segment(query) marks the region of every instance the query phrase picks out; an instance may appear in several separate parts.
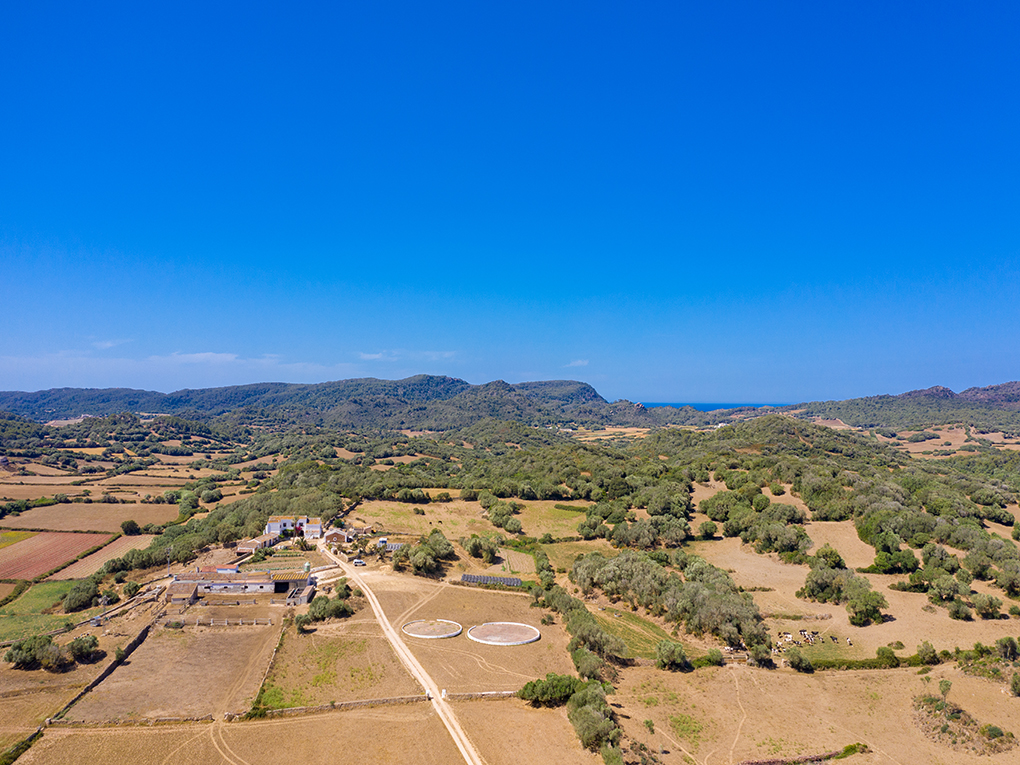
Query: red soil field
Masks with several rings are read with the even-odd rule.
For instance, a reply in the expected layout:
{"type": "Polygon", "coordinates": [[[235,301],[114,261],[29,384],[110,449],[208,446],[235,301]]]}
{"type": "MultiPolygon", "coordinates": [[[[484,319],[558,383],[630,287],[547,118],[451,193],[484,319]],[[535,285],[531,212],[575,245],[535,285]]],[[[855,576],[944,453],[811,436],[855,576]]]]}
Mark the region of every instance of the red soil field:
{"type": "Polygon", "coordinates": [[[150,535],[140,535],[136,536],[123,536],[96,552],[76,562],[52,576],[49,580],[83,579],[95,573],[109,560],[120,557],[130,550],[135,549],[141,549],[147,547],[155,537],[150,535]]]}
{"type": "Polygon", "coordinates": [[[31,579],[41,575],[76,557],[87,550],[110,540],[110,534],[87,534],[52,532],[42,532],[13,545],[0,549],[0,579],[31,579]]]}

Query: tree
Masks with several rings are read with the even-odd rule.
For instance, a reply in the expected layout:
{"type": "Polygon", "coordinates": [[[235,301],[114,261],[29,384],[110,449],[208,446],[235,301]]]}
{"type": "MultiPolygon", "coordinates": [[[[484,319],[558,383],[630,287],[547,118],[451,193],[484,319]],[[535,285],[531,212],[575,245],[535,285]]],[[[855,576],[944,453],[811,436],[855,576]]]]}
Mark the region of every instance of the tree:
{"type": "Polygon", "coordinates": [[[940,663],[938,654],[930,642],[924,641],[916,647],[918,648],[916,652],[922,664],[929,665],[935,665],[940,663]]]}
{"type": "Polygon", "coordinates": [[[1012,637],[1007,636],[997,640],[996,645],[1000,658],[1007,661],[1016,661],[1020,656],[1020,650],[1017,641],[1012,637]]]}
{"type": "Polygon", "coordinates": [[[93,635],[84,635],[74,639],[68,644],[68,648],[71,658],[78,662],[89,662],[99,653],[98,648],[98,639],[93,635]]]}
{"type": "Polygon", "coordinates": [[[672,671],[676,671],[681,670],[685,671],[690,669],[691,665],[681,644],[667,640],[663,640],[656,646],[656,666],[661,669],[666,669],[672,671]]]}
{"type": "Polygon", "coordinates": [[[811,673],[815,670],[809,658],[805,656],[796,648],[791,648],[787,653],[787,662],[791,668],[799,672],[807,673],[811,673]]]}
{"type": "Polygon", "coordinates": [[[706,540],[714,538],[718,528],[715,522],[709,521],[705,521],[698,526],[699,534],[701,538],[706,540]]]}
{"type": "Polygon", "coordinates": [[[1015,696],[1020,696],[1020,672],[1015,672],[1012,677],[1010,686],[1012,694],[1015,696]]]}
{"type": "Polygon", "coordinates": [[[947,698],[948,694],[952,686],[952,682],[946,678],[939,681],[939,691],[943,698],[943,708],[944,712],[948,717],[947,698]]]}
{"type": "Polygon", "coordinates": [[[133,536],[141,534],[141,529],[136,521],[132,520],[125,520],[121,525],[123,534],[129,536],[133,536]]]}

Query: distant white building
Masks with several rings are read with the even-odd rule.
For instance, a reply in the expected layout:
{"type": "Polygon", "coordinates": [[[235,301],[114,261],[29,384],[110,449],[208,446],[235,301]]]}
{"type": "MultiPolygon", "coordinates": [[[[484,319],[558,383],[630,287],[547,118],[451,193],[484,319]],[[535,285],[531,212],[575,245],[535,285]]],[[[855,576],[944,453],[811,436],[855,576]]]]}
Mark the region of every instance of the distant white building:
{"type": "Polygon", "coordinates": [[[304,516],[270,516],[264,530],[264,535],[281,535],[285,532],[295,535],[300,534],[306,538],[316,539],[322,537],[322,525],[321,518],[304,516]]]}

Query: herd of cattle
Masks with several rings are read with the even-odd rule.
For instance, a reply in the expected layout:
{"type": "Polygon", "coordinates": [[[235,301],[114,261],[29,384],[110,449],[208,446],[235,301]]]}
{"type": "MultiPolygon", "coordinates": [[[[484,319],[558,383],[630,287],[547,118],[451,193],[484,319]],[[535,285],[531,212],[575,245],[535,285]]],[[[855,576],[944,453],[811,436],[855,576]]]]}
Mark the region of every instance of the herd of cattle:
{"type": "MultiPolygon", "coordinates": [[[[778,641],[772,650],[773,654],[778,655],[786,652],[790,646],[800,647],[806,644],[812,646],[823,642],[826,636],[820,635],[818,631],[810,631],[802,629],[799,632],[800,640],[794,638],[793,634],[788,632],[782,632],[778,633],[778,641]]],[[[835,635],[828,636],[832,643],[838,643],[839,641],[835,635]]],[[[848,646],[854,645],[848,636],[846,642],[848,646]]]]}

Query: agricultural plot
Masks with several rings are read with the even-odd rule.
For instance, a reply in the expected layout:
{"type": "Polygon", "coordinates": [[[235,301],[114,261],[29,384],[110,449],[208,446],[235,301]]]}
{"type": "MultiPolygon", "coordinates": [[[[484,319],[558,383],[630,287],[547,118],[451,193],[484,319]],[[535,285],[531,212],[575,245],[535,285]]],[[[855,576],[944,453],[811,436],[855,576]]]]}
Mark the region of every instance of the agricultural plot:
{"type": "Polygon", "coordinates": [[[0,531],[0,549],[4,548],[29,538],[34,535],[34,532],[22,531],[0,531]]]}
{"type": "Polygon", "coordinates": [[[224,712],[246,710],[250,707],[279,635],[279,626],[234,627],[188,627],[182,630],[155,628],[149,638],[131,655],[130,660],[69,711],[69,719],[90,721],[158,717],[189,717],[210,714],[221,718],[224,712]]]}
{"type": "Polygon", "coordinates": [[[152,523],[159,525],[178,518],[177,505],[159,504],[108,504],[96,502],[89,504],[60,504],[31,509],[16,516],[5,516],[2,521],[4,527],[16,529],[44,529],[58,531],[81,531],[120,532],[122,523],[127,520],[134,520],[141,526],[152,523]]]}
{"type": "Polygon", "coordinates": [[[380,765],[449,765],[463,760],[447,731],[429,703],[369,708],[287,719],[272,719],[248,722],[111,728],[47,728],[42,738],[18,760],[21,765],[79,765],[83,762],[164,765],[169,761],[201,765],[221,765],[225,762],[242,762],[251,765],[278,765],[282,762],[298,762],[310,765],[328,765],[342,758],[339,753],[348,752],[358,761],[380,765]]]}
{"type": "Polygon", "coordinates": [[[13,640],[48,632],[62,627],[68,619],[79,620],[86,618],[91,612],[87,611],[72,615],[64,614],[60,605],[62,598],[73,587],[73,582],[44,582],[34,585],[17,599],[0,609],[0,640],[13,640]]]}
{"type": "Polygon", "coordinates": [[[439,527],[449,539],[454,540],[462,536],[490,533],[497,530],[483,516],[484,511],[478,503],[459,500],[454,500],[448,503],[438,503],[426,505],[411,505],[387,501],[368,501],[358,506],[355,517],[346,519],[353,525],[373,525],[378,531],[407,533],[417,535],[426,534],[439,527]],[[424,516],[413,513],[415,508],[423,510],[424,516]]]}
{"type": "Polygon", "coordinates": [[[53,532],[43,532],[4,548],[0,549],[0,579],[32,579],[56,568],[93,547],[103,544],[110,539],[109,535],[101,534],[84,534],[53,532]]]}
{"type": "Polygon", "coordinates": [[[541,546],[548,556],[551,564],[555,569],[569,571],[578,555],[586,554],[597,550],[606,557],[614,557],[619,554],[620,550],[612,547],[610,543],[603,539],[594,540],[548,544],[541,546]]]}
{"type": "Polygon", "coordinates": [[[533,556],[529,554],[506,548],[501,548],[499,552],[503,562],[490,567],[489,572],[494,575],[507,574],[535,574],[535,562],[533,556]]]}
{"type": "Polygon", "coordinates": [[[155,537],[150,535],[138,535],[136,536],[122,536],[96,552],[67,567],[51,577],[50,580],[82,579],[94,574],[109,560],[123,556],[128,550],[146,548],[155,537]]]}
{"type": "Polygon", "coordinates": [[[400,664],[377,622],[369,615],[365,618],[355,618],[339,622],[317,624],[311,634],[300,635],[294,628],[286,631],[263,690],[262,703],[269,708],[283,708],[326,704],[335,701],[381,698],[420,694],[422,689],[400,664]]]}

